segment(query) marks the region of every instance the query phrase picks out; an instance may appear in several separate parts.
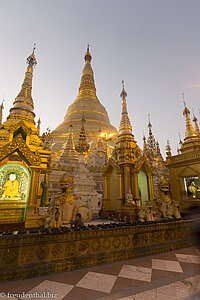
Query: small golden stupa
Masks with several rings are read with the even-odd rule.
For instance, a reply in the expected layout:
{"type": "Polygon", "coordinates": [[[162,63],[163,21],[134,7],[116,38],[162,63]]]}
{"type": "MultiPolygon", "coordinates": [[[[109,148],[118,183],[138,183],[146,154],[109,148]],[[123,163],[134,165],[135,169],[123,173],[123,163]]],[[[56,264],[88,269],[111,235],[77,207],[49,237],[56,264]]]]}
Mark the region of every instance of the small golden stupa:
{"type": "Polygon", "coordinates": [[[66,140],[69,129],[70,124],[74,125],[73,126],[73,132],[75,145],[78,141],[82,124],[82,118],[84,112],[85,124],[85,130],[87,134],[87,142],[95,141],[97,142],[99,134],[99,128],[103,132],[110,134],[112,134],[113,138],[117,137],[118,133],[115,127],[110,124],[109,118],[107,112],[105,108],[100,102],[98,98],[97,98],[93,71],[91,65],[91,61],[92,57],[89,50],[89,44],[84,58],[85,60],[85,65],[83,69],[82,74],[81,81],[77,98],[75,100],[69,107],[63,122],[51,133],[52,139],[52,151],[58,152],[61,147],[66,140]]]}
{"type": "Polygon", "coordinates": [[[122,110],[119,130],[119,134],[115,149],[111,158],[109,158],[104,175],[105,180],[104,187],[103,212],[106,218],[120,220],[135,220],[137,217],[137,212],[148,203],[154,199],[153,176],[153,169],[146,157],[142,153],[134,138],[132,131],[132,126],[128,115],[126,99],[127,94],[124,88],[124,83],[122,80],[122,91],[120,95],[122,99],[122,110]]]}
{"type": "Polygon", "coordinates": [[[200,138],[198,122],[197,118],[193,115],[194,128],[190,118],[190,111],[186,105],[183,93],[184,107],[183,114],[185,118],[186,129],[185,130],[185,137],[182,143],[180,136],[180,148],[177,149],[179,155],[172,155],[170,146],[168,141],[167,149],[167,159],[166,157],[167,166],[169,169],[170,181],[171,185],[172,197],[179,203],[181,211],[185,211],[193,205],[200,205],[200,138]]]}
{"type": "Polygon", "coordinates": [[[14,102],[6,121],[0,126],[0,224],[1,228],[5,228],[36,227],[42,224],[42,217],[38,215],[37,209],[41,204],[45,205],[46,201],[48,177],[50,170],[50,151],[45,148],[45,137],[41,138],[39,135],[39,122],[37,128],[34,120],[35,116],[34,111],[34,105],[31,93],[32,87],[33,69],[37,63],[34,52],[35,46],[33,52],[27,59],[27,68],[21,89],[14,102]]]}

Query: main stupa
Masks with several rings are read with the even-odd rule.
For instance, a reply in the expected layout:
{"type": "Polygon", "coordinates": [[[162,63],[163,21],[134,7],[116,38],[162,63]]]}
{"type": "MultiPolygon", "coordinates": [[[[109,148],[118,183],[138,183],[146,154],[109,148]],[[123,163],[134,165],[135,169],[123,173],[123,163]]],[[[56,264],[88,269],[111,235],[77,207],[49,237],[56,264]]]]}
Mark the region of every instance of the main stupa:
{"type": "Polygon", "coordinates": [[[107,136],[112,136],[113,139],[117,138],[118,133],[116,128],[110,124],[110,121],[106,110],[97,97],[94,79],[94,74],[91,65],[91,61],[92,57],[89,50],[89,44],[86,53],[84,57],[85,61],[85,65],[83,69],[82,74],[80,86],[78,95],[74,102],[68,108],[63,122],[59,125],[56,128],[51,134],[52,138],[52,151],[58,152],[62,146],[66,141],[69,130],[69,126],[72,125],[73,127],[73,133],[75,145],[78,140],[81,128],[82,122],[82,118],[86,119],[85,120],[85,128],[87,136],[87,143],[97,141],[99,135],[101,131],[107,136]]]}

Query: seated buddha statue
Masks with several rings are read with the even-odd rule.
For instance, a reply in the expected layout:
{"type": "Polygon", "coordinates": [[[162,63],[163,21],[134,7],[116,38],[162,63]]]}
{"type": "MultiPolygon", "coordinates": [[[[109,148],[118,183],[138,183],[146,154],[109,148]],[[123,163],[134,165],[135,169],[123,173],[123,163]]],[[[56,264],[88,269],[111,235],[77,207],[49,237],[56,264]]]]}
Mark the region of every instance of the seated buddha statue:
{"type": "Polygon", "coordinates": [[[18,179],[17,181],[16,179],[16,175],[14,174],[10,174],[9,176],[9,180],[7,180],[3,186],[3,192],[2,197],[5,198],[20,198],[19,185],[18,179]]]}
{"type": "Polygon", "coordinates": [[[196,198],[197,188],[196,189],[195,185],[194,181],[192,182],[191,183],[188,187],[189,192],[191,193],[193,198],[196,198]]]}

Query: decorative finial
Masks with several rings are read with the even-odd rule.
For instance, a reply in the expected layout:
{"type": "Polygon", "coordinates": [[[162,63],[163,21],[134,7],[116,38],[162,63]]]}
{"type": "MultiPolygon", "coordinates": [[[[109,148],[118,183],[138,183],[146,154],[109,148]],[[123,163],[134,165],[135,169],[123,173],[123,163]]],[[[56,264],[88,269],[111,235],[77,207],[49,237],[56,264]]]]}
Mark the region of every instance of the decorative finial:
{"type": "Polygon", "coordinates": [[[177,152],[179,156],[180,154],[180,150],[178,144],[177,145],[177,152]]]}
{"type": "Polygon", "coordinates": [[[184,108],[185,106],[183,113],[183,115],[189,115],[190,113],[189,109],[187,108],[185,100],[184,93],[182,93],[183,100],[184,108]]]}
{"type": "Polygon", "coordinates": [[[33,47],[33,51],[32,53],[34,56],[34,53],[36,48],[36,44],[34,43],[33,47]]]}
{"type": "Polygon", "coordinates": [[[0,125],[2,125],[3,112],[4,106],[3,104],[5,100],[4,101],[5,97],[5,94],[4,97],[2,101],[2,104],[0,106],[0,125]]]}
{"type": "Polygon", "coordinates": [[[127,94],[124,87],[124,80],[122,80],[122,91],[120,95],[121,98],[123,99],[127,97],[127,94]]]}
{"type": "Polygon", "coordinates": [[[30,65],[30,64],[34,67],[35,67],[37,63],[34,52],[36,48],[36,44],[34,44],[33,48],[33,52],[32,53],[27,59],[27,64],[30,65]]]}
{"type": "Polygon", "coordinates": [[[148,125],[149,129],[149,133],[151,133],[152,124],[151,123],[150,118],[150,114],[148,114],[148,121],[149,121],[148,125]]]}
{"type": "Polygon", "coordinates": [[[181,135],[179,131],[178,133],[179,139],[179,144],[182,145],[181,135]]]}
{"type": "Polygon", "coordinates": [[[167,151],[166,150],[167,157],[168,157],[172,156],[171,151],[170,143],[168,139],[167,141],[166,149],[167,151]]]}
{"type": "Polygon", "coordinates": [[[39,115],[39,118],[37,122],[37,127],[38,135],[40,135],[40,130],[41,120],[39,115]]]}
{"type": "Polygon", "coordinates": [[[186,101],[185,103],[184,93],[182,92],[183,101],[185,108],[186,106],[186,101]]]}
{"type": "Polygon", "coordinates": [[[197,122],[197,119],[194,113],[194,109],[192,107],[193,117],[193,121],[194,123],[197,122]]]}
{"type": "Polygon", "coordinates": [[[87,47],[87,51],[84,57],[85,61],[88,62],[86,61],[90,62],[92,58],[92,57],[89,50],[90,45],[88,42],[87,47]]]}

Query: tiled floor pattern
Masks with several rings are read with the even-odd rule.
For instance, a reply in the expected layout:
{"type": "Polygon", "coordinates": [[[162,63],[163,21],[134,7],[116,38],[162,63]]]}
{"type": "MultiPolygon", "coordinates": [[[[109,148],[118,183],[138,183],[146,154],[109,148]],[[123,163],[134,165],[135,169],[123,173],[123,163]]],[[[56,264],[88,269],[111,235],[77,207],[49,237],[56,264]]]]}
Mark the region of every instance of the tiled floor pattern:
{"type": "MultiPolygon", "coordinates": [[[[0,285],[0,291],[7,293],[28,293],[34,295],[28,299],[41,299],[42,294],[42,299],[71,300],[115,299],[126,300],[140,299],[174,300],[178,300],[184,297],[191,295],[200,290],[200,275],[192,276],[188,276],[194,271],[200,274],[200,254],[198,250],[194,248],[188,248],[152,256],[146,257],[120,262],[67,272],[47,276],[43,277],[5,283],[0,285]],[[160,285],[161,281],[165,282],[170,279],[172,283],[160,285]],[[138,288],[144,291],[136,293],[138,288]],[[125,290],[128,295],[123,298],[125,290]],[[181,281],[180,276],[185,276],[181,281]]],[[[11,298],[4,295],[0,293],[0,298],[11,299],[11,298]]],[[[17,296],[13,299],[22,298],[17,296]]]]}
{"type": "Polygon", "coordinates": [[[175,282],[171,284],[166,285],[140,293],[130,296],[121,298],[118,300],[172,300],[182,300],[180,299],[187,300],[196,300],[200,299],[200,275],[197,275],[190,278],[180,281],[175,282]]]}

